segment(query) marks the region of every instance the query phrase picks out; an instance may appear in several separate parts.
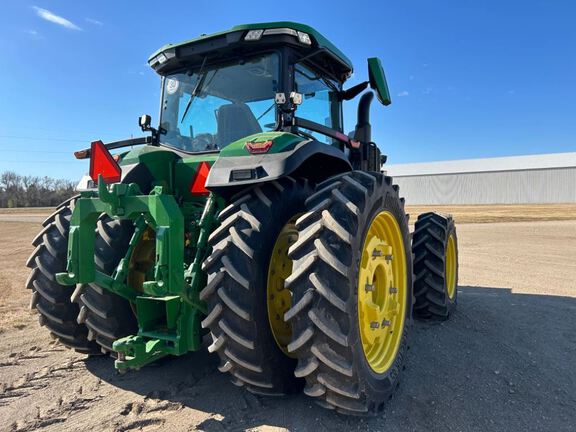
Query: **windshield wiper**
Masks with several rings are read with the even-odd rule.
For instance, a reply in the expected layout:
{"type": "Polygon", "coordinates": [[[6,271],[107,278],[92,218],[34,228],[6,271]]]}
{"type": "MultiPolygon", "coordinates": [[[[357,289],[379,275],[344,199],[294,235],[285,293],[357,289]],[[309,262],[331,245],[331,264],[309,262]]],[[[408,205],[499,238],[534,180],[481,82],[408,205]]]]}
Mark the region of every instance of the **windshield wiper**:
{"type": "Polygon", "coordinates": [[[195,98],[202,90],[203,85],[205,80],[207,76],[207,72],[205,72],[199,77],[193,90],[190,96],[190,98],[185,108],[184,112],[180,121],[180,123],[182,123],[186,116],[195,98]]]}
{"type": "Polygon", "coordinates": [[[276,106],[276,102],[273,102],[271,106],[264,111],[256,120],[258,121],[267,114],[276,106]]]}

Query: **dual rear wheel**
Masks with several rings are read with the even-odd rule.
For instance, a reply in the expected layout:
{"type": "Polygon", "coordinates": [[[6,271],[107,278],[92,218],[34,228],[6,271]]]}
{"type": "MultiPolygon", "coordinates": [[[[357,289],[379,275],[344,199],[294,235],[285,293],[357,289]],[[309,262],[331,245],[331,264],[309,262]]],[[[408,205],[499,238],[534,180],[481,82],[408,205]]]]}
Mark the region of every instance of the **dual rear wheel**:
{"type": "Polygon", "coordinates": [[[404,204],[390,178],[380,174],[355,171],[334,177],[316,186],[314,191],[304,182],[288,178],[257,187],[233,199],[232,204],[220,213],[221,226],[210,237],[213,252],[203,266],[208,273],[208,284],[200,296],[208,302],[210,312],[201,325],[211,330],[213,342],[209,349],[221,357],[220,369],[231,373],[235,383],[255,393],[283,394],[301,390],[313,397],[322,405],[345,413],[372,414],[380,411],[397,386],[407,347],[407,339],[412,317],[412,256],[408,226],[404,204]]]}

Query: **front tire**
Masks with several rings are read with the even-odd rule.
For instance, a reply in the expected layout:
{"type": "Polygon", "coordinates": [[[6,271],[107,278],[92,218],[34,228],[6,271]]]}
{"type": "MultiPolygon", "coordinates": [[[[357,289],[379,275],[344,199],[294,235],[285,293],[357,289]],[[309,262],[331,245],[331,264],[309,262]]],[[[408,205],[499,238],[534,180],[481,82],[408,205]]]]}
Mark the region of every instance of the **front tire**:
{"type": "Polygon", "coordinates": [[[287,349],[298,358],[298,366],[295,371],[296,376],[305,378],[307,383],[304,392],[322,405],[346,414],[362,415],[379,413],[396,388],[405,357],[412,310],[412,258],[407,220],[404,204],[390,178],[377,173],[355,171],[332,178],[318,185],[317,190],[306,202],[307,212],[296,221],[299,232],[298,240],[290,249],[289,255],[294,261],[294,271],[286,285],[293,291],[292,308],[284,315],[287,321],[292,322],[294,336],[287,349]]]}
{"type": "Polygon", "coordinates": [[[451,216],[445,217],[438,214],[429,212],[420,215],[415,224],[412,249],[415,256],[414,269],[415,276],[414,289],[415,296],[414,315],[420,319],[430,319],[447,320],[456,307],[457,303],[458,268],[458,248],[455,224],[451,216]]]}

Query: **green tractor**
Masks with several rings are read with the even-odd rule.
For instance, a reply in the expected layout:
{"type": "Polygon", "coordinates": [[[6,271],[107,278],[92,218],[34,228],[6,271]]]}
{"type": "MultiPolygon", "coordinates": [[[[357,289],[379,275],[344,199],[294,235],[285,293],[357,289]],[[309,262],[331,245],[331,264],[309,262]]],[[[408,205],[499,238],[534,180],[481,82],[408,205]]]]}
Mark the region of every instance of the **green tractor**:
{"type": "Polygon", "coordinates": [[[33,242],[36,248],[27,264],[32,269],[27,284],[41,323],[64,345],[86,355],[111,354],[119,371],[135,370],[164,356],[177,356],[206,347],[221,358],[220,371],[230,374],[233,383],[257,394],[278,395],[303,391],[325,407],[349,414],[377,414],[396,388],[406,355],[412,316],[447,319],[457,300],[457,239],[453,219],[432,213],[419,216],[412,241],[403,199],[391,179],[380,171],[385,159],[372,139],[369,112],[374,93],[381,104],[391,103],[383,69],[377,57],[368,59],[368,81],[343,89],[353,70],[348,57],[310,26],[288,22],[245,25],[159,49],[148,61],[162,80],[159,126],[152,128],[150,115],[141,116],[139,123],[146,137],[109,143],[93,142],[90,148],[74,152],[77,159],[90,159],[90,176],[78,195],[58,206],[33,242]],[[355,132],[344,134],[342,103],[361,94],[355,132]]]}

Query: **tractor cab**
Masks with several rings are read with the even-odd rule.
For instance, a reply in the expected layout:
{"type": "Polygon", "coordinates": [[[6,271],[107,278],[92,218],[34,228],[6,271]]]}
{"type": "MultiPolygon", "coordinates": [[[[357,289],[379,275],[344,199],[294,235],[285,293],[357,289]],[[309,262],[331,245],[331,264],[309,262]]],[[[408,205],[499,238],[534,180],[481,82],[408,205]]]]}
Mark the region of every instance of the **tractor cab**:
{"type": "MultiPolygon", "coordinates": [[[[237,26],[227,31],[198,38],[175,45],[166,45],[151,56],[148,63],[162,76],[161,110],[157,136],[158,144],[186,152],[216,152],[241,139],[260,133],[284,131],[343,149],[354,149],[354,135],[351,140],[343,131],[342,102],[355,96],[367,87],[367,82],[345,92],[342,85],[353,71],[351,61],[317,31],[305,25],[287,22],[237,26]]],[[[383,72],[384,99],[389,99],[383,72]]],[[[358,123],[368,123],[367,116],[358,123]]],[[[364,107],[362,111],[365,116],[368,110],[364,107]]]]}

